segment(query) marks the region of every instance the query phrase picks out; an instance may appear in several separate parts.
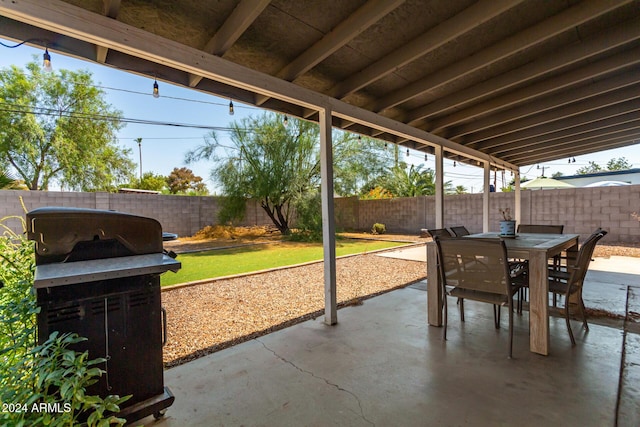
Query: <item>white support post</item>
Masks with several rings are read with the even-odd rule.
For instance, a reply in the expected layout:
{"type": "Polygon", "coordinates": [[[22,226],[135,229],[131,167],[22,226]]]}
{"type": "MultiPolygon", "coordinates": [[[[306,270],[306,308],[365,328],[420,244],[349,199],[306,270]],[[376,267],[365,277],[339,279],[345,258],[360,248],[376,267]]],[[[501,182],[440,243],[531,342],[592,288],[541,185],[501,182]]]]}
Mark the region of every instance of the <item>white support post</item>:
{"type": "Polygon", "coordinates": [[[319,111],[320,136],[321,148],[320,152],[321,156],[321,194],[324,272],[325,314],[325,323],[329,325],[335,325],[337,321],[336,269],[335,234],[334,202],[333,197],[333,167],[332,144],[332,118],[330,109],[326,108],[319,111]]]}
{"type": "Polygon", "coordinates": [[[444,227],[444,184],[443,161],[443,146],[436,146],[434,150],[435,152],[435,176],[436,174],[435,183],[435,228],[440,229],[444,227]]]}
{"type": "Polygon", "coordinates": [[[515,181],[515,215],[514,219],[518,226],[521,222],[522,209],[521,204],[521,198],[520,175],[519,168],[518,170],[514,171],[515,181]]]}
{"type": "Polygon", "coordinates": [[[486,233],[490,231],[490,193],[490,162],[484,162],[484,188],[482,205],[483,207],[483,232],[486,233]]]}

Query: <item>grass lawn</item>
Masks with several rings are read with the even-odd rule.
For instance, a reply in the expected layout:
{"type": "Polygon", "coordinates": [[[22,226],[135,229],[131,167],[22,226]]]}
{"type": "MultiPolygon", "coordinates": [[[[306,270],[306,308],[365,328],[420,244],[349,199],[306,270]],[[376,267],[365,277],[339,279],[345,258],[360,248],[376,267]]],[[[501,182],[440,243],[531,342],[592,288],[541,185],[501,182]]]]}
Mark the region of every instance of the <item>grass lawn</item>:
{"type": "MultiPolygon", "coordinates": [[[[274,243],[254,245],[230,249],[213,250],[202,252],[179,254],[177,260],[182,263],[182,269],[175,273],[167,272],[161,276],[161,284],[164,286],[243,273],[319,260],[323,259],[323,249],[321,243],[278,242],[274,243]]],[[[341,256],[406,245],[402,243],[385,241],[373,241],[345,239],[336,241],[336,255],[341,256]]]]}

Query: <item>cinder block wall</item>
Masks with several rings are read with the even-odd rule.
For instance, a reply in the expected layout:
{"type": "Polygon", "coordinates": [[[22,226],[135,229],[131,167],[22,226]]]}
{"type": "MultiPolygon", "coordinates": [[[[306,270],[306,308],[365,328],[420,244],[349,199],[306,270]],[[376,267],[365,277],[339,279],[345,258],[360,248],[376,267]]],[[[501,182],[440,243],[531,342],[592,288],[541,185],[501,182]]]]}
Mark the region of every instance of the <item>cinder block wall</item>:
{"type": "MultiPolygon", "coordinates": [[[[143,194],[86,193],[76,192],[34,191],[2,190],[0,194],[0,218],[11,216],[18,216],[24,219],[24,210],[21,204],[21,198],[27,211],[46,206],[58,206],[113,210],[153,218],[160,222],[164,231],[176,233],[181,236],[189,236],[206,226],[217,223],[217,215],[219,208],[219,198],[207,196],[186,196],[143,194]]],[[[246,216],[241,225],[265,225],[272,223],[257,201],[248,201],[246,216]]],[[[22,225],[20,219],[10,219],[5,223],[16,232],[22,232],[22,225]]]]}
{"type": "MultiPolygon", "coordinates": [[[[521,223],[564,224],[566,233],[577,233],[586,237],[599,227],[609,231],[606,241],[640,243],[640,221],[634,217],[634,213],[640,214],[640,185],[616,187],[582,188],[536,191],[522,191],[521,196],[521,223]]],[[[355,221],[341,222],[338,212],[336,216],[339,228],[369,231],[375,222],[384,223],[389,233],[417,233],[422,228],[435,228],[435,199],[432,195],[414,198],[400,198],[385,200],[349,200],[349,211],[358,213],[357,225],[354,226],[355,221]]],[[[444,206],[445,226],[465,225],[471,232],[482,232],[482,194],[446,195],[444,206]]],[[[515,204],[515,193],[491,193],[490,202],[490,229],[497,230],[501,217],[500,208],[510,207],[514,212],[515,204]]],[[[342,198],[336,201],[336,212],[343,208],[342,198]]]]}
{"type": "MultiPolygon", "coordinates": [[[[634,213],[640,214],[640,185],[617,187],[583,188],[522,192],[522,223],[564,224],[566,233],[576,233],[586,236],[598,227],[609,230],[606,241],[640,243],[640,221],[634,217],[634,213]]],[[[174,196],[139,194],[52,192],[1,190],[0,195],[0,218],[13,215],[24,218],[24,212],[20,202],[21,196],[27,211],[44,206],[61,206],[109,209],[155,218],[162,224],[163,230],[173,232],[183,236],[189,236],[206,226],[216,224],[220,198],[208,196],[174,196]]],[[[375,222],[384,223],[389,233],[418,233],[421,228],[435,228],[435,200],[433,196],[376,200],[359,200],[355,197],[335,199],[337,229],[369,231],[375,222]]],[[[472,232],[482,232],[482,194],[445,196],[445,226],[464,225],[472,232]]],[[[492,193],[490,199],[490,228],[497,231],[500,218],[500,208],[509,207],[514,210],[514,193],[492,193]]],[[[258,201],[247,201],[247,208],[245,218],[241,225],[270,225],[271,222],[258,201]]],[[[12,219],[4,223],[15,231],[22,232],[21,219],[12,219]]]]}

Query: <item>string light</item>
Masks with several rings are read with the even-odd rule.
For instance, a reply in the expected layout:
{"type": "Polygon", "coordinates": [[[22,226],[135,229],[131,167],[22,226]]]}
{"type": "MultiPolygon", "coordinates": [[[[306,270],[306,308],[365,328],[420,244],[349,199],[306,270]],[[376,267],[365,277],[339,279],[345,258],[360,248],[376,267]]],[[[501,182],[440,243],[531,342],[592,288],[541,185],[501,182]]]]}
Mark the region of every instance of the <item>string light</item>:
{"type": "Polygon", "coordinates": [[[43,67],[44,71],[49,72],[53,71],[52,70],[51,58],[47,48],[45,48],[45,51],[43,55],[43,67]]]}
{"type": "Polygon", "coordinates": [[[574,163],[576,162],[575,157],[571,157],[573,158],[568,159],[568,163],[574,163]]]}
{"type": "Polygon", "coordinates": [[[426,162],[428,160],[428,156],[426,153],[424,156],[424,161],[426,162]]]}
{"type": "Polygon", "coordinates": [[[154,78],[153,91],[152,93],[154,98],[159,98],[159,87],[157,82],[154,78]]]}
{"type": "Polygon", "coordinates": [[[453,167],[456,167],[457,166],[457,162],[455,160],[453,163],[453,167]]]}
{"type": "Polygon", "coordinates": [[[408,148],[407,149],[406,154],[407,158],[410,154],[410,152],[408,148]]]}
{"type": "Polygon", "coordinates": [[[288,125],[288,117],[289,116],[285,115],[283,121],[283,125],[286,126],[288,125]]]}
{"type": "Polygon", "coordinates": [[[234,106],[232,101],[230,99],[229,106],[229,115],[233,116],[234,114],[234,106]]]}

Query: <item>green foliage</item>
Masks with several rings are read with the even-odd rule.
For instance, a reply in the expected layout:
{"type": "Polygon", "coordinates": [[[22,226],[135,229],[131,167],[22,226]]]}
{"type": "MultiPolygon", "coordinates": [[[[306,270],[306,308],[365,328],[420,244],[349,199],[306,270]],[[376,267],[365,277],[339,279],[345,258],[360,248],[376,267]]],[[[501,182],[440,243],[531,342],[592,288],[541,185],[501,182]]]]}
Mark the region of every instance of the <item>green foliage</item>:
{"type": "Polygon", "coordinates": [[[387,233],[386,232],[386,227],[384,224],[380,223],[374,223],[371,230],[372,234],[377,234],[375,235],[387,233]]]}
{"type": "Polygon", "coordinates": [[[376,186],[367,192],[361,195],[360,198],[362,200],[370,200],[387,199],[394,198],[393,194],[384,188],[380,186],[376,186]]]}
{"type": "Polygon", "coordinates": [[[134,167],[133,161],[129,158],[130,150],[123,150],[113,142],[116,133],[120,126],[121,112],[115,110],[103,100],[104,92],[96,88],[88,71],[78,71],[60,70],[54,73],[43,72],[36,61],[26,64],[26,70],[13,66],[0,70],[0,98],[7,109],[0,117],[0,164],[9,165],[31,190],[46,190],[52,182],[57,182],[64,188],[85,191],[111,189],[121,182],[128,180],[134,167]]]}
{"type": "Polygon", "coordinates": [[[58,426],[74,426],[78,425],[99,426],[114,424],[122,425],[125,421],[107,413],[119,411],[118,405],[127,399],[114,396],[103,398],[85,395],[85,388],[96,381],[103,371],[96,366],[104,360],[88,361],[88,353],[77,353],[68,347],[84,339],[74,334],[59,335],[56,331],[41,346],[36,343],[36,315],[39,310],[32,288],[35,265],[34,261],[33,244],[22,235],[16,234],[4,225],[6,218],[0,221],[4,232],[0,237],[0,338],[0,404],[10,404],[12,411],[0,412],[0,425],[25,426],[45,425],[58,426]]]}
{"type": "MultiPolygon", "coordinates": [[[[235,122],[231,124],[232,130],[230,136],[233,147],[221,147],[215,133],[210,134],[203,145],[186,155],[187,162],[203,159],[211,159],[215,165],[211,175],[220,186],[224,195],[231,197],[227,201],[234,201],[240,198],[251,198],[259,201],[261,206],[281,233],[288,234],[290,230],[291,201],[299,194],[303,194],[319,185],[319,149],[318,142],[319,128],[315,123],[290,118],[286,126],[279,115],[266,113],[257,118],[246,118],[239,123],[235,122]]],[[[230,216],[232,210],[226,209],[230,216]]],[[[239,218],[244,212],[238,212],[239,218]]],[[[233,207],[240,207],[237,203],[233,207]]]]}
{"type": "Polygon", "coordinates": [[[10,190],[23,189],[27,189],[22,182],[16,179],[10,174],[6,171],[0,170],[0,189],[10,190]]]}
{"type": "Polygon", "coordinates": [[[580,168],[576,170],[576,174],[580,175],[594,173],[602,171],[602,168],[596,163],[592,161],[590,161],[588,165],[580,168]]]}
{"type": "Polygon", "coordinates": [[[455,187],[455,194],[467,194],[467,191],[465,187],[461,185],[459,185],[455,187]]]}
{"type": "Polygon", "coordinates": [[[610,159],[606,166],[607,166],[607,170],[611,171],[615,171],[631,169],[633,167],[625,157],[619,157],[621,158],[616,158],[610,159]]]}
{"type": "Polygon", "coordinates": [[[199,195],[204,195],[208,194],[207,188],[203,181],[202,177],[195,175],[192,170],[185,167],[179,168],[175,167],[166,179],[166,183],[169,189],[169,194],[189,194],[191,193],[199,195]]]}
{"type": "Polygon", "coordinates": [[[334,132],[332,139],[334,148],[333,152],[334,178],[334,193],[340,196],[350,196],[365,192],[374,187],[388,172],[394,163],[394,156],[390,150],[386,150],[382,141],[366,137],[360,137],[350,133],[342,132],[334,132]]]}
{"type": "MultiPolygon", "coordinates": [[[[408,168],[404,165],[400,166],[395,166],[390,172],[390,174],[383,179],[382,186],[390,192],[396,197],[412,197],[428,195],[435,195],[435,174],[433,170],[429,168],[422,170],[423,164],[416,166],[411,164],[408,168]]],[[[451,182],[449,181],[444,184],[445,193],[452,193],[453,191],[451,182]]]]}
{"type": "Polygon", "coordinates": [[[145,172],[142,177],[142,179],[136,178],[132,179],[130,183],[124,185],[124,187],[138,189],[162,192],[166,187],[167,183],[165,177],[159,174],[155,174],[152,172],[145,172]]]}
{"type": "Polygon", "coordinates": [[[290,240],[297,241],[306,241],[315,242],[322,241],[322,223],[321,200],[321,196],[319,192],[310,192],[308,193],[299,195],[294,201],[296,216],[296,230],[289,236],[290,240]]]}

